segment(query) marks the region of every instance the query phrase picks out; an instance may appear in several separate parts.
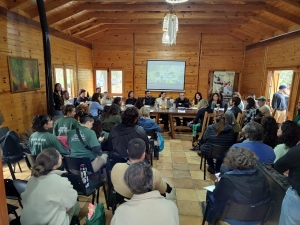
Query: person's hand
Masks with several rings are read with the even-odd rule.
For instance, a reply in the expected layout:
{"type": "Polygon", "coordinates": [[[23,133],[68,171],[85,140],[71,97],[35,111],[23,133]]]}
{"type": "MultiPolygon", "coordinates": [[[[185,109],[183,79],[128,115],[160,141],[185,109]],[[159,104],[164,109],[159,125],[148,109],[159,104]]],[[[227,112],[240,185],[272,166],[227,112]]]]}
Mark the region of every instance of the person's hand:
{"type": "Polygon", "coordinates": [[[99,142],[103,142],[104,141],[104,137],[99,137],[98,140],[99,142]]]}
{"type": "Polygon", "coordinates": [[[219,107],[220,105],[221,104],[216,104],[215,106],[219,107]]]}

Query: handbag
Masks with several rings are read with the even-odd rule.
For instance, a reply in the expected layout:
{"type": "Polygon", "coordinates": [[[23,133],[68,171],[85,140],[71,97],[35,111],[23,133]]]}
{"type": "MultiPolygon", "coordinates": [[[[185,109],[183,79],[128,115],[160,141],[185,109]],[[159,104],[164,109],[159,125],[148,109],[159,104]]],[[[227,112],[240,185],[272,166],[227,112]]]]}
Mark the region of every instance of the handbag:
{"type": "Polygon", "coordinates": [[[103,203],[96,205],[94,213],[90,219],[86,218],[86,225],[105,225],[106,221],[105,212],[103,203]]]}
{"type": "Polygon", "coordinates": [[[92,148],[84,142],[81,136],[78,128],[76,128],[76,133],[81,143],[82,143],[85,148],[91,151],[92,151],[92,148]]]}

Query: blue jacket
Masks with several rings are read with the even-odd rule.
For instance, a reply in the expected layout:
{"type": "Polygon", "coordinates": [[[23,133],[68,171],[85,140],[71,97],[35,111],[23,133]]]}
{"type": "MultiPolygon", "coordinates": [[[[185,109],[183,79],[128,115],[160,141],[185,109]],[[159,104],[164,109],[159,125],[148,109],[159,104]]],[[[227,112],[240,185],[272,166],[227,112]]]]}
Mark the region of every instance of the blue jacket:
{"type": "Polygon", "coordinates": [[[287,102],[285,97],[282,93],[278,92],[277,92],[275,93],[274,93],[272,101],[272,108],[276,110],[286,110],[287,108],[287,102]]]}
{"type": "Polygon", "coordinates": [[[99,110],[103,111],[103,107],[97,102],[91,101],[89,106],[90,112],[91,115],[96,117],[97,115],[98,117],[98,110],[99,110]]]}
{"type": "Polygon", "coordinates": [[[138,125],[142,127],[143,127],[146,132],[153,130],[155,130],[159,132],[161,132],[161,128],[150,118],[140,117],[138,121],[138,125]]]}

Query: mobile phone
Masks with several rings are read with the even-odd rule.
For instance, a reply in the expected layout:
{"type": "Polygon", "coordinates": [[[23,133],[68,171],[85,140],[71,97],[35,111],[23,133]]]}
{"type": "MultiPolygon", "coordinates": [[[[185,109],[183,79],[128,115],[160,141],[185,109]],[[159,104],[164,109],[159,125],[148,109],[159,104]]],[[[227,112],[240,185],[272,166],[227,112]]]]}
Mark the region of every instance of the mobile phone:
{"type": "Polygon", "coordinates": [[[104,134],[100,134],[100,137],[104,137],[104,134]]]}

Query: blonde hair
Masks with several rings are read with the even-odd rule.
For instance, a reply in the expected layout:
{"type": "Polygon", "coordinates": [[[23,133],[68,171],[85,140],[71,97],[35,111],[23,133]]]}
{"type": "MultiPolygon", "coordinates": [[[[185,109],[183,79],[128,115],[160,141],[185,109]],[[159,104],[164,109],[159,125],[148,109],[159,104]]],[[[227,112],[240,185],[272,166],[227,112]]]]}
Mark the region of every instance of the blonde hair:
{"type": "Polygon", "coordinates": [[[207,100],[205,99],[201,99],[198,104],[198,109],[207,108],[209,105],[207,100]]]}
{"type": "Polygon", "coordinates": [[[142,107],[139,111],[139,116],[146,117],[150,117],[150,109],[147,107],[142,107]]]}

